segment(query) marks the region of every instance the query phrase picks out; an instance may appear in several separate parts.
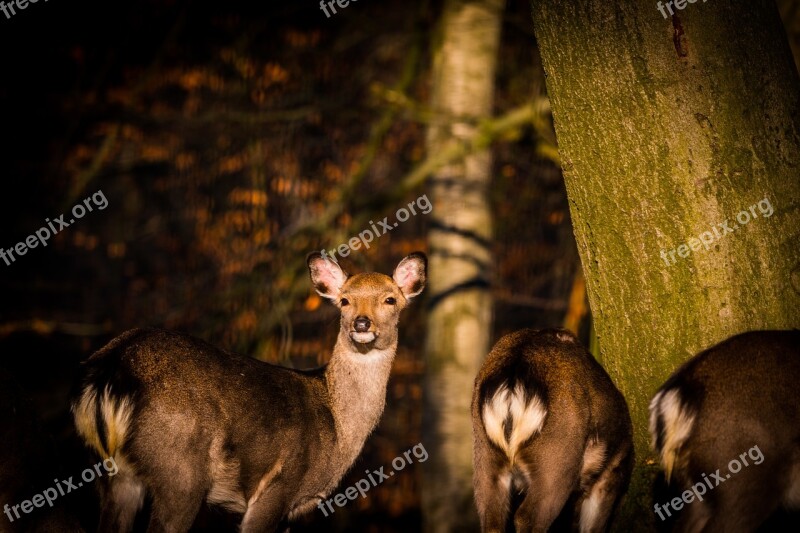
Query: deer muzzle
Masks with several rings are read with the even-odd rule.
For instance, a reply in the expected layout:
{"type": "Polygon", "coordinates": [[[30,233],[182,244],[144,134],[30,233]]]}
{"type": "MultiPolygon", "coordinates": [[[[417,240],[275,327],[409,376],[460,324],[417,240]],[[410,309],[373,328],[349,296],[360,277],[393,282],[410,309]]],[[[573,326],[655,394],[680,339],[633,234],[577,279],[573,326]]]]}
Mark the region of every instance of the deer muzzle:
{"type": "Polygon", "coordinates": [[[350,336],[353,341],[360,343],[368,343],[374,341],[377,337],[376,332],[369,330],[372,328],[372,324],[369,318],[365,316],[358,316],[354,321],[352,331],[350,332],[350,336]]]}

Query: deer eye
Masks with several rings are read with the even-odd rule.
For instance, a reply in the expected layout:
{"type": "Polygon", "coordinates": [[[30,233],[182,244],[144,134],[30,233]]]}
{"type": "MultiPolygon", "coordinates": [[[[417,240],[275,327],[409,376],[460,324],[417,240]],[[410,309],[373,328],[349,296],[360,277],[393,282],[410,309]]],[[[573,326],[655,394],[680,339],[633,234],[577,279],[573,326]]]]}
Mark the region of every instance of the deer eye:
{"type": "Polygon", "coordinates": [[[349,305],[349,300],[345,298],[342,298],[340,302],[341,307],[349,305]]]}
{"type": "Polygon", "coordinates": [[[396,304],[396,299],[393,297],[387,297],[385,301],[386,304],[392,305],[396,304]]]}

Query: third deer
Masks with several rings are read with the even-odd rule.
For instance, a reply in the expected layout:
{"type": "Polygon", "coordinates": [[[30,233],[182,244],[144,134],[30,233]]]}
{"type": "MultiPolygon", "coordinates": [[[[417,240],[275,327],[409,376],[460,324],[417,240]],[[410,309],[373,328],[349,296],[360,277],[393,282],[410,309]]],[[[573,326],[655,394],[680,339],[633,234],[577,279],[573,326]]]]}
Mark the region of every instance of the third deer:
{"type": "Polygon", "coordinates": [[[675,372],[658,391],[650,405],[650,433],[669,485],[682,493],[680,497],[655,503],[654,511],[663,520],[676,519],[676,531],[731,532],[753,532],[779,508],[800,509],[800,406],[797,389],[800,382],[800,331],[754,331],[735,336],[695,356],[675,372]]]}

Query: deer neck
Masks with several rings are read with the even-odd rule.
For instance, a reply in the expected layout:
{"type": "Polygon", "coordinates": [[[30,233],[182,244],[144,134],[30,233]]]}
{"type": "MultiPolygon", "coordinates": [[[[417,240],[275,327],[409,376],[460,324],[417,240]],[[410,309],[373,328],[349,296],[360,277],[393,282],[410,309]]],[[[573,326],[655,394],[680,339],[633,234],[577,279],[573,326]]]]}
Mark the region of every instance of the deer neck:
{"type": "Polygon", "coordinates": [[[362,353],[354,349],[349,339],[340,335],[325,373],[332,412],[336,424],[337,447],[343,459],[349,466],[358,455],[367,437],[378,423],[384,409],[387,385],[397,346],[396,342],[384,350],[375,349],[362,353]]]}

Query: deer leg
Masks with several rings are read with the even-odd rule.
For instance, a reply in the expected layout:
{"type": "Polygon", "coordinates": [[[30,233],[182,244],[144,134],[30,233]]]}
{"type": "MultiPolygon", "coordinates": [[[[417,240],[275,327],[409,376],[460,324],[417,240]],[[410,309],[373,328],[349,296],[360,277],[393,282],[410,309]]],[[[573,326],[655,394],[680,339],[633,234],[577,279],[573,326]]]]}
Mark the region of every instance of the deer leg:
{"type": "Polygon", "coordinates": [[[529,481],[527,493],[515,514],[514,523],[517,532],[546,532],[559,515],[578,484],[583,451],[563,446],[560,439],[543,439],[530,445],[519,464],[520,468],[529,481]]]}
{"type": "Polygon", "coordinates": [[[476,504],[481,521],[482,532],[505,532],[510,511],[511,473],[507,458],[491,448],[489,442],[480,442],[475,445],[481,448],[480,453],[476,453],[475,463],[474,487],[476,504]]]}
{"type": "Polygon", "coordinates": [[[183,533],[189,530],[198,514],[209,489],[208,479],[204,475],[203,463],[197,452],[193,455],[188,453],[176,458],[174,452],[167,447],[163,447],[157,450],[151,450],[152,454],[145,470],[140,474],[152,500],[151,514],[147,531],[151,533],[183,533]]]}
{"type": "Polygon", "coordinates": [[[630,477],[633,460],[632,451],[626,446],[610,459],[599,476],[589,488],[576,511],[579,512],[579,526],[581,533],[588,532],[601,532],[607,530],[612,514],[628,483],[630,477]]]}
{"type": "Polygon", "coordinates": [[[147,533],[184,533],[190,529],[201,507],[205,491],[201,484],[194,484],[188,487],[175,484],[167,485],[163,484],[152,489],[152,509],[147,533]]]}
{"type": "Polygon", "coordinates": [[[136,517],[144,502],[145,489],[141,481],[130,475],[121,473],[116,477],[107,479],[101,486],[101,495],[102,509],[98,531],[103,532],[112,532],[127,533],[133,530],[136,517]]]}
{"type": "Polygon", "coordinates": [[[289,529],[284,510],[287,508],[287,502],[283,492],[277,484],[269,487],[260,494],[258,498],[250,503],[242,521],[241,528],[241,533],[254,533],[272,531],[287,531],[289,529]]]}
{"type": "MultiPolygon", "coordinates": [[[[744,470],[738,474],[726,480],[726,485],[718,487],[713,495],[717,504],[714,510],[714,515],[708,522],[703,531],[708,532],[746,532],[755,531],[763,523],[777,510],[779,501],[774,494],[774,480],[763,480],[758,475],[748,476],[742,476],[748,471],[744,470]]],[[[693,506],[696,502],[687,505],[693,506]]]]}

